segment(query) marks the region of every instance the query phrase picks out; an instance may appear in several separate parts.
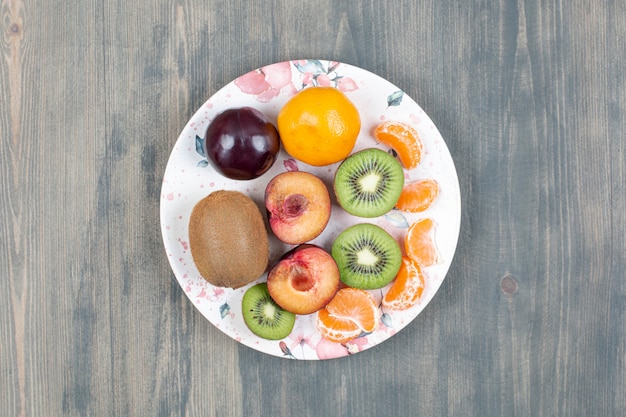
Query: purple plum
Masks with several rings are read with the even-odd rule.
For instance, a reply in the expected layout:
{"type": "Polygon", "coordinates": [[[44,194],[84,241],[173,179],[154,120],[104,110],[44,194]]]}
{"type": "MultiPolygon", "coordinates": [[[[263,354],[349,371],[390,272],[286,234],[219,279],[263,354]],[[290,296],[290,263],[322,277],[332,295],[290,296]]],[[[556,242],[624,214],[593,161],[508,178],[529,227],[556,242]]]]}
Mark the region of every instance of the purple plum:
{"type": "Polygon", "coordinates": [[[209,125],[206,132],[205,139],[206,155],[208,160],[216,170],[226,177],[237,180],[248,180],[257,178],[269,170],[274,163],[280,148],[280,138],[276,128],[262,112],[249,107],[241,107],[227,110],[217,115],[209,125]]]}

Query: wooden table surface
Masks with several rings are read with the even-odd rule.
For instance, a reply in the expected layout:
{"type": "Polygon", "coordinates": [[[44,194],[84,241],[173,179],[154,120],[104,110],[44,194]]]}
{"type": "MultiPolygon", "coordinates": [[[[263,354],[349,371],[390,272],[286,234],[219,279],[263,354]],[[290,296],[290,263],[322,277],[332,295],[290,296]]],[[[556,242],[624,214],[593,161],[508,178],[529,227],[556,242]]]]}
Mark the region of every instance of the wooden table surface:
{"type": "Polygon", "coordinates": [[[368,1],[119,1],[2,0],[0,48],[0,415],[9,416],[616,416],[626,414],[626,244],[625,229],[626,3],[618,1],[368,1]],[[177,283],[164,250],[159,221],[161,179],[175,141],[192,114],[218,89],[243,73],[271,63],[300,58],[331,59],[358,66],[390,80],[414,98],[436,123],[449,148],[458,171],[462,201],[462,224],[456,255],[443,286],[421,315],[395,337],[362,353],[332,361],[295,361],[274,357],[238,344],[201,316],[177,283]]]}

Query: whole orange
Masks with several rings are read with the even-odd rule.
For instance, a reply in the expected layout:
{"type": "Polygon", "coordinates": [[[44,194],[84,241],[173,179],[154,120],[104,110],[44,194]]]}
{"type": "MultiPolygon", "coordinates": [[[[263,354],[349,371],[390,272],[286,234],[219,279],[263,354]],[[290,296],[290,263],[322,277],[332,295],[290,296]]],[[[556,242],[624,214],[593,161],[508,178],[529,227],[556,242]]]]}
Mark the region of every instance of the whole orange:
{"type": "Polygon", "coordinates": [[[344,93],[334,87],[309,87],[300,91],[285,104],[278,114],[277,125],[280,137],[285,151],[293,157],[305,163],[315,166],[324,166],[343,160],[350,154],[356,143],[360,130],[361,124],[359,112],[353,103],[348,99],[344,93]]]}

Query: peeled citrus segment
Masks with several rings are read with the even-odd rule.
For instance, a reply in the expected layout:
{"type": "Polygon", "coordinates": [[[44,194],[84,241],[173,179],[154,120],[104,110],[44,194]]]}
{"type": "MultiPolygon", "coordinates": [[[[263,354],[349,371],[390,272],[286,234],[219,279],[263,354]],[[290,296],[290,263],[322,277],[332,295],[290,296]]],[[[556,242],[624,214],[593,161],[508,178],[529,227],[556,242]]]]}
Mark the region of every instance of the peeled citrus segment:
{"type": "Polygon", "coordinates": [[[394,310],[405,310],[415,305],[419,300],[423,293],[425,285],[425,279],[420,265],[414,262],[408,256],[403,256],[401,266],[396,278],[382,300],[382,306],[394,310]]]}
{"type": "Polygon", "coordinates": [[[414,213],[424,211],[428,209],[439,193],[438,183],[433,179],[428,178],[405,184],[398,200],[396,204],[396,208],[402,211],[414,213]]]}
{"type": "Polygon", "coordinates": [[[325,307],[317,312],[316,319],[316,326],[321,335],[328,340],[339,343],[344,343],[358,337],[362,331],[352,320],[344,319],[336,317],[330,314],[325,307]]]}
{"type": "Polygon", "coordinates": [[[403,166],[409,170],[417,167],[420,163],[423,151],[423,145],[419,134],[415,128],[408,124],[396,121],[386,121],[376,126],[374,130],[374,136],[377,141],[386,145],[395,150],[403,166]]]}
{"type": "Polygon", "coordinates": [[[409,228],[405,237],[405,249],[407,256],[417,263],[424,267],[438,264],[441,260],[435,240],[435,232],[436,226],[431,218],[424,218],[413,223],[409,228]]]}
{"type": "Polygon", "coordinates": [[[371,332],[376,329],[380,316],[380,311],[376,302],[371,294],[364,290],[348,287],[338,291],[334,297],[325,308],[334,317],[353,321],[363,332],[371,332]]]}
{"type": "Polygon", "coordinates": [[[380,311],[375,300],[371,294],[364,290],[346,287],[339,290],[326,307],[318,311],[316,317],[316,326],[321,335],[329,340],[340,343],[344,343],[357,337],[363,332],[369,333],[373,331],[377,328],[380,317],[380,311]]]}

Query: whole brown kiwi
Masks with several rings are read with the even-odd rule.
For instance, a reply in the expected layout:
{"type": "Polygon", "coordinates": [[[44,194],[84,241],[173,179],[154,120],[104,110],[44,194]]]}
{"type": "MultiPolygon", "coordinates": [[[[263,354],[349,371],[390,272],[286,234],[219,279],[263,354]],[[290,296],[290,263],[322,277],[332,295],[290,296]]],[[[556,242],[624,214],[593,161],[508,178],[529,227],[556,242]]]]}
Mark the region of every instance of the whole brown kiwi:
{"type": "Polygon", "coordinates": [[[238,191],[220,190],[211,193],[198,202],[192,210],[189,223],[189,243],[193,260],[202,277],[213,285],[222,287],[239,288],[259,278],[265,271],[268,265],[269,247],[267,233],[262,215],[256,204],[246,195],[238,191]]]}

